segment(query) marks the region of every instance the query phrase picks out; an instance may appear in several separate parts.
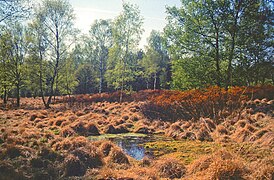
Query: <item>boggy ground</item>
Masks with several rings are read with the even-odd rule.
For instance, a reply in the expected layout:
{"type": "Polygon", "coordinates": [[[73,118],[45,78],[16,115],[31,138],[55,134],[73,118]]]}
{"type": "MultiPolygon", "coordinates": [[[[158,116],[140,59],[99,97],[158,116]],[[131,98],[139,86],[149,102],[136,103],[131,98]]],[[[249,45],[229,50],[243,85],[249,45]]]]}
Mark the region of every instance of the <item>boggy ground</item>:
{"type": "Polygon", "coordinates": [[[122,103],[112,102],[98,102],[83,106],[67,107],[66,103],[55,104],[51,109],[43,110],[39,99],[29,99],[25,98],[22,105],[23,109],[11,110],[0,110],[0,179],[122,179],[234,179],[274,179],[274,132],[273,113],[274,101],[265,99],[247,102],[244,108],[227,117],[218,123],[214,120],[207,118],[201,118],[196,121],[179,120],[175,122],[169,122],[157,119],[150,120],[142,113],[142,107],[147,102],[126,102],[122,103]],[[124,133],[133,132],[148,134],[154,134],[172,137],[174,141],[166,142],[160,141],[146,144],[145,147],[154,149],[155,158],[146,157],[140,161],[135,160],[127,155],[118,147],[110,141],[101,141],[91,142],[86,137],[91,135],[124,133]]]}

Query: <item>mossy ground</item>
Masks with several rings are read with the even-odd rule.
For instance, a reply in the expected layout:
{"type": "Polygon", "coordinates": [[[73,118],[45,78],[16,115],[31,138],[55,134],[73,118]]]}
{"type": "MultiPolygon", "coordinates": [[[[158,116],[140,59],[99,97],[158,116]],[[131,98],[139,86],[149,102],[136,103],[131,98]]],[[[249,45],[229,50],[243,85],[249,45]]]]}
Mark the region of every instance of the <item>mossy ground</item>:
{"type": "Polygon", "coordinates": [[[93,141],[103,140],[110,139],[117,139],[131,137],[137,137],[135,138],[142,137],[147,137],[147,135],[138,133],[126,133],[122,134],[104,134],[97,136],[90,136],[87,138],[93,141]]]}
{"type": "Polygon", "coordinates": [[[145,148],[150,149],[152,150],[154,155],[157,157],[161,156],[166,157],[172,157],[180,159],[186,165],[190,164],[192,161],[198,158],[203,155],[210,154],[220,149],[222,145],[212,142],[208,142],[194,141],[187,140],[183,141],[159,141],[147,143],[145,144],[145,148]]]}
{"type": "Polygon", "coordinates": [[[186,165],[191,164],[194,160],[198,159],[202,156],[211,154],[221,149],[223,149],[234,154],[235,154],[243,159],[247,162],[251,162],[260,159],[268,158],[274,155],[269,148],[264,148],[248,143],[228,143],[224,144],[213,142],[208,142],[184,140],[185,141],[161,141],[151,142],[145,143],[144,148],[151,150],[156,157],[173,157],[182,161],[182,163],[186,165]]]}

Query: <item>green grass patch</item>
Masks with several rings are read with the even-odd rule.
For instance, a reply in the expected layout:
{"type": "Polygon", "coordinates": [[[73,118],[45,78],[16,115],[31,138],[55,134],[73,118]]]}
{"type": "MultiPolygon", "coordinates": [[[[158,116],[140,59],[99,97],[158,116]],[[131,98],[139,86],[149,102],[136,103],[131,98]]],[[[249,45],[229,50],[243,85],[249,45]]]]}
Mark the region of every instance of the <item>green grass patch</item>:
{"type": "Polygon", "coordinates": [[[198,158],[203,155],[210,154],[221,148],[221,145],[213,142],[209,142],[191,141],[185,140],[187,141],[159,141],[147,143],[145,143],[145,148],[152,150],[155,156],[172,157],[182,160],[185,165],[189,164],[194,160],[198,158]]]}
{"type": "Polygon", "coordinates": [[[130,137],[128,138],[133,137],[147,137],[147,135],[138,133],[125,133],[121,134],[104,134],[97,136],[89,136],[88,139],[94,141],[109,139],[120,139],[130,137]]]}

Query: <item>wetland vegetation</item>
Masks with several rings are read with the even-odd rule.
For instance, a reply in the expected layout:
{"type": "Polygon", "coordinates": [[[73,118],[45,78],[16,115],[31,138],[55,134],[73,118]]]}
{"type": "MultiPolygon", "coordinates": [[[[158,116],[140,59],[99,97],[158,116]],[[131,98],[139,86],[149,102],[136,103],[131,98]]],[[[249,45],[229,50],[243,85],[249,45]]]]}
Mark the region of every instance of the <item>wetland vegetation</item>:
{"type": "Polygon", "coordinates": [[[274,44],[273,1],[265,0],[253,0],[249,1],[237,0],[180,0],[180,6],[171,6],[175,0],[159,1],[138,0],[133,2],[140,3],[146,2],[149,6],[141,6],[148,16],[143,17],[139,6],[126,0],[97,1],[51,0],[0,0],[0,180],[66,180],[93,179],[97,180],[192,179],[232,180],[236,179],[257,180],[274,180],[274,69],[273,50],[274,44]],[[74,26],[74,20],[81,22],[90,18],[79,18],[79,10],[74,4],[85,2],[83,10],[91,9],[96,11],[95,15],[102,13],[116,15],[111,19],[100,19],[90,23],[89,32],[85,34],[74,26]],[[154,30],[144,33],[147,18],[158,23],[165,21],[165,27],[160,31],[154,30]],[[157,14],[159,5],[164,2],[168,4],[165,8],[166,20],[152,17],[149,7],[158,9],[153,15],[157,14]],[[94,7],[104,4],[111,9],[120,4],[120,13],[107,10],[96,10],[94,7]],[[142,48],[139,44],[142,34],[147,37],[147,45],[142,48]]]}

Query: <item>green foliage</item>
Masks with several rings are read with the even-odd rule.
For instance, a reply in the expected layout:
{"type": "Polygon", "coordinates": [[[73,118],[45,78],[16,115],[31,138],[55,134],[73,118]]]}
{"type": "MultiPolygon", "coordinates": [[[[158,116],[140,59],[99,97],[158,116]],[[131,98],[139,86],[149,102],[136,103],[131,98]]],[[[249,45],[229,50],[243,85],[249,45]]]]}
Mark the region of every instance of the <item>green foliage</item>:
{"type": "Polygon", "coordinates": [[[78,86],[76,88],[76,93],[81,94],[85,94],[90,93],[94,91],[94,86],[95,82],[94,81],[94,76],[95,78],[94,72],[90,64],[83,64],[79,66],[76,72],[76,77],[78,82],[78,86]]]}
{"type": "Polygon", "coordinates": [[[112,86],[116,89],[120,89],[123,90],[125,85],[126,84],[134,80],[135,75],[134,68],[133,68],[136,64],[136,59],[133,54],[137,47],[141,37],[143,31],[142,27],[143,21],[142,17],[140,17],[140,12],[137,6],[127,3],[123,3],[123,10],[121,14],[114,20],[113,26],[113,30],[114,46],[110,49],[107,67],[107,71],[105,76],[108,84],[108,86],[112,86]]]}
{"type": "Polygon", "coordinates": [[[69,95],[73,93],[78,84],[78,82],[76,78],[75,65],[73,61],[74,60],[69,58],[65,60],[64,66],[60,71],[60,75],[58,76],[59,80],[59,90],[61,94],[67,94],[69,95]]]}
{"type": "Polygon", "coordinates": [[[165,27],[165,35],[169,48],[169,52],[173,62],[173,87],[177,88],[186,89],[196,87],[203,87],[205,83],[228,87],[228,85],[248,85],[273,81],[273,57],[270,55],[273,47],[273,25],[270,20],[273,13],[273,9],[268,1],[201,1],[193,1],[183,0],[181,8],[173,7],[167,8],[169,24],[165,27]]]}
{"type": "Polygon", "coordinates": [[[150,79],[153,79],[153,89],[156,89],[157,84],[161,83],[160,84],[165,88],[165,81],[167,81],[166,74],[169,63],[169,60],[166,46],[165,46],[163,37],[160,32],[153,30],[150,35],[148,39],[148,45],[146,48],[146,52],[143,58],[140,62],[141,67],[144,69],[143,72],[143,76],[146,80],[147,82],[147,88],[149,88],[149,83],[150,79]],[[157,79],[161,79],[159,83],[157,83],[157,79]]]}

